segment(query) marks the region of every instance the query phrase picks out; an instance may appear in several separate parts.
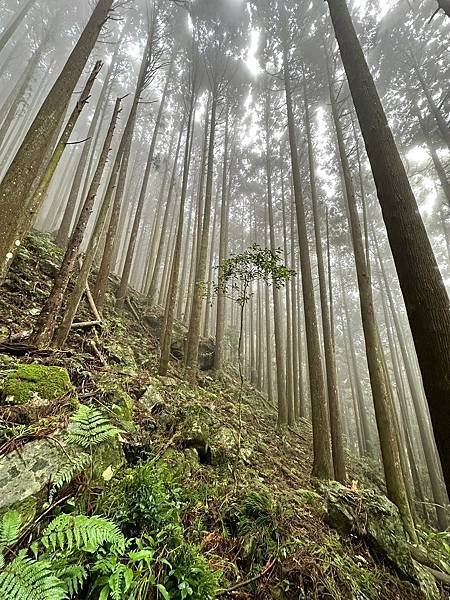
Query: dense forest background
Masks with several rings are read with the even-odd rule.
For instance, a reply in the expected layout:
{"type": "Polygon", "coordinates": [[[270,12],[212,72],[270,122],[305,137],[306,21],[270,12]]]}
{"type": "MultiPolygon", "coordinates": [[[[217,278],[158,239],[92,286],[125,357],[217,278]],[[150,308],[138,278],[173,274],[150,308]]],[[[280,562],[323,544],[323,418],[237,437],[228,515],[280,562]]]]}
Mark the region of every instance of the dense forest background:
{"type": "Polygon", "coordinates": [[[244,386],[249,382],[277,412],[275,428],[283,445],[283,431],[307,418],[313,431],[313,476],[348,483],[348,455],[365,459],[385,484],[388,497],[397,505],[410,540],[417,541],[416,526],[419,520],[443,532],[448,526],[448,492],[450,485],[450,129],[449,60],[450,8],[445,0],[426,0],[278,2],[269,0],[3,0],[0,7],[0,265],[1,284],[8,288],[16,255],[33,229],[50,235],[63,254],[51,288],[25,330],[7,334],[7,344],[17,342],[38,350],[70,348],[73,331],[100,328],[105,310],[126,310],[143,319],[136,296],[159,326],[158,374],[165,376],[181,360],[183,377],[196,386],[199,372],[210,370],[219,379],[231,370],[244,386]],[[86,293],[93,317],[85,322],[77,312],[86,293]]]}

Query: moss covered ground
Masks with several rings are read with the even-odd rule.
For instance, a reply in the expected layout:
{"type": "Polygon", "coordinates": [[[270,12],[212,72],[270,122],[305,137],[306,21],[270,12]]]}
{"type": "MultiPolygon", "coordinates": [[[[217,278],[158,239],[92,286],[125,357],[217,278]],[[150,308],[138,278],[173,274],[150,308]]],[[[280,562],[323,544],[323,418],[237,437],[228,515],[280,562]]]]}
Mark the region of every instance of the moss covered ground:
{"type": "MultiPolygon", "coordinates": [[[[181,365],[174,361],[168,378],[156,376],[158,344],[143,318],[137,320],[131,311],[114,312],[110,298],[105,309],[103,326],[89,330],[73,330],[66,351],[41,351],[7,341],[0,345],[0,385],[5,396],[16,373],[48,366],[66,369],[72,383],[62,382],[63,387],[38,394],[47,400],[29,414],[20,407],[0,405],[0,454],[16,452],[35,439],[56,437],[65,427],[81,403],[99,410],[119,431],[122,460],[107,465],[101,486],[88,477],[86,466],[57,491],[28,526],[31,537],[37,540],[51,518],[65,512],[110,517],[138,550],[140,543],[152,548],[152,581],[146,580],[148,595],[123,595],[127,598],[173,598],[296,599],[414,600],[426,597],[416,583],[375,552],[365,538],[351,531],[340,533],[327,522],[326,493],[310,478],[312,439],[310,424],[303,420],[295,428],[276,431],[276,411],[258,391],[245,385],[241,416],[238,405],[239,387],[232,370],[219,379],[203,372],[196,388],[183,380],[181,365]]],[[[20,251],[0,298],[0,331],[5,338],[28,330],[50,288],[61,255],[47,236],[32,234],[20,251]]],[[[361,487],[372,489],[371,494],[382,494],[361,464],[348,460],[352,480],[351,493],[358,495],[361,487]]],[[[131,301],[138,314],[146,314],[145,301],[133,292],[131,301]]],[[[91,320],[88,303],[81,305],[79,321],[91,320]]],[[[129,557],[127,563],[137,576],[137,567],[129,557]]],[[[92,451],[92,461],[96,459],[97,448],[92,451]]]]}

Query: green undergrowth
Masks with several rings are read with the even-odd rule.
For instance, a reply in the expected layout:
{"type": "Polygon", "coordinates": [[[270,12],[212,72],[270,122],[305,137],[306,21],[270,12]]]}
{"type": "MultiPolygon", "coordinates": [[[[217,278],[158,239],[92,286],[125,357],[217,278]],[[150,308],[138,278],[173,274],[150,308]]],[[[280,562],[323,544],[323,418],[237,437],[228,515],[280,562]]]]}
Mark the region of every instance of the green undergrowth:
{"type": "MultiPolygon", "coordinates": [[[[138,322],[129,310],[114,313],[110,295],[106,303],[103,328],[72,331],[66,352],[0,358],[0,383],[21,365],[42,364],[66,368],[74,390],[27,414],[28,403],[21,407],[1,406],[0,453],[7,455],[40,438],[56,438],[68,460],[46,485],[40,508],[31,522],[25,520],[19,505],[4,514],[0,532],[2,570],[0,574],[0,597],[31,600],[73,598],[92,600],[211,600],[215,598],[254,599],[418,600],[422,597],[417,586],[402,580],[392,568],[373,554],[365,541],[353,535],[340,535],[326,523],[326,497],[310,478],[312,441],[311,424],[302,420],[294,430],[276,431],[276,411],[259,392],[245,384],[239,412],[239,385],[232,371],[216,379],[204,373],[195,387],[184,381],[181,368],[174,360],[168,377],[156,376],[158,347],[143,319],[138,322]]],[[[0,301],[0,317],[14,334],[29,327],[49,289],[61,255],[48,236],[33,234],[21,248],[0,301]]],[[[350,463],[355,489],[363,485],[378,491],[367,466],[350,463]]],[[[441,560],[448,538],[436,534],[428,543],[435,560],[441,560]]],[[[145,300],[133,293],[131,299],[137,311],[146,314],[145,300]]],[[[82,302],[79,320],[90,321],[89,305],[82,302]]]]}

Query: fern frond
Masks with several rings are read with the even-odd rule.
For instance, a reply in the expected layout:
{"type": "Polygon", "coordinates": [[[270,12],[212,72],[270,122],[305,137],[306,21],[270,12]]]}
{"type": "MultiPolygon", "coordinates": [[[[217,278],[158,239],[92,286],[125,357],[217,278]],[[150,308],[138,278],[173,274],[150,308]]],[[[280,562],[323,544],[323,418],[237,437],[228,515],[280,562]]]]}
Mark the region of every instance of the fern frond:
{"type": "Polygon", "coordinates": [[[107,519],[96,516],[89,517],[84,515],[77,515],[77,516],[62,514],[54,519],[45,530],[41,542],[47,551],[58,551],[70,553],[76,550],[80,550],[90,552],[96,552],[99,548],[105,544],[109,544],[112,550],[118,553],[123,553],[125,550],[125,538],[116,525],[107,519]]]}
{"type": "Polygon", "coordinates": [[[49,494],[49,502],[51,503],[56,493],[64,486],[70,483],[76,475],[82,472],[83,468],[91,462],[91,457],[86,452],[81,452],[76,456],[70,457],[70,462],[62,466],[52,477],[52,487],[49,494]]]}
{"type": "Polygon", "coordinates": [[[76,564],[66,565],[56,572],[57,577],[62,581],[70,598],[73,597],[79,593],[88,576],[88,572],[84,566],[76,564]]]}
{"type": "Polygon", "coordinates": [[[77,411],[72,417],[69,424],[68,433],[68,441],[84,448],[89,448],[117,436],[121,431],[111,424],[109,420],[105,418],[103,414],[95,408],[85,405],[81,405],[77,411]]]}
{"type": "Polygon", "coordinates": [[[0,597],[4,600],[63,600],[67,598],[62,582],[53,573],[50,568],[50,563],[46,561],[36,561],[22,557],[18,557],[8,565],[0,575],[0,597]]]}
{"type": "Polygon", "coordinates": [[[3,515],[0,525],[0,547],[4,547],[12,544],[17,541],[19,536],[22,523],[21,522],[21,517],[20,513],[14,510],[10,510],[3,515]]]}
{"type": "Polygon", "coordinates": [[[109,578],[108,583],[110,587],[111,595],[113,600],[122,600],[125,596],[126,592],[130,589],[133,579],[133,571],[128,567],[119,563],[117,567],[114,571],[109,578]]]}

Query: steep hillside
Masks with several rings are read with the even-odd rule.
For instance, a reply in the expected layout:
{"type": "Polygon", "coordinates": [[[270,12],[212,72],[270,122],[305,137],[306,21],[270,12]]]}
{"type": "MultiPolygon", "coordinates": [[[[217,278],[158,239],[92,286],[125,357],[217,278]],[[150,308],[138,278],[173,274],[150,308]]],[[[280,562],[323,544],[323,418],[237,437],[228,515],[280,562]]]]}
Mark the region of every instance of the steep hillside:
{"type": "MultiPolygon", "coordinates": [[[[17,597],[17,577],[25,585],[32,569],[41,568],[42,595],[28,596],[39,598],[150,598],[323,599],[408,599],[448,597],[444,589],[438,590],[432,577],[411,559],[396,510],[376,486],[367,466],[350,462],[351,488],[311,481],[311,430],[307,422],[281,432],[276,430],[275,411],[259,393],[247,385],[241,393],[231,371],[219,381],[204,370],[196,387],[189,386],[182,378],[181,366],[174,360],[170,377],[156,377],[158,313],[146,314],[144,300],[134,293],[127,310],[116,314],[108,304],[101,327],[75,327],[66,352],[39,351],[28,347],[19,335],[30,328],[54,276],[61,255],[46,236],[33,234],[19,253],[0,297],[1,338],[8,338],[0,345],[0,474],[0,514],[4,514],[0,546],[7,564],[0,577],[0,588],[17,597]],[[38,562],[32,553],[25,554],[34,541],[38,562]]],[[[92,320],[88,302],[80,308],[79,323],[92,320]]],[[[437,536],[428,536],[425,549],[433,559],[437,536]]],[[[212,343],[205,341],[206,358],[212,343]]],[[[179,338],[184,329],[178,324],[179,338]]]]}

